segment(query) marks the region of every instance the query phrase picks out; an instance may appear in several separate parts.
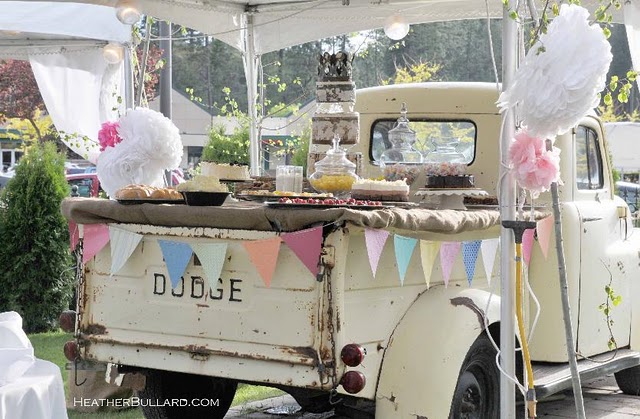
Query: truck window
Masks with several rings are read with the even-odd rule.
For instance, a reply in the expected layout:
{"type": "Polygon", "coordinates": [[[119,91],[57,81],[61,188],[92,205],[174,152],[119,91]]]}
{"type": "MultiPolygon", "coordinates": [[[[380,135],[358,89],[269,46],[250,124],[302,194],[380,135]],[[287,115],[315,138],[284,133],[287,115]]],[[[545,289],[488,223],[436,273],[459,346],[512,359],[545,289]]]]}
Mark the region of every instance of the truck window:
{"type": "MultiPolygon", "coordinates": [[[[468,164],[474,160],[475,152],[476,126],[472,121],[441,121],[416,119],[411,121],[408,126],[416,132],[416,141],[413,147],[423,155],[424,162],[430,162],[429,154],[436,148],[434,144],[454,146],[456,151],[462,155],[463,162],[468,164]]],[[[397,119],[379,119],[372,124],[369,157],[376,164],[385,150],[391,148],[391,144],[388,139],[388,132],[395,127],[397,119]]]]}
{"type": "Polygon", "coordinates": [[[578,126],[576,130],[576,180],[578,189],[599,189],[603,187],[603,178],[601,154],[598,140],[596,132],[590,128],[582,126],[578,126]]]}

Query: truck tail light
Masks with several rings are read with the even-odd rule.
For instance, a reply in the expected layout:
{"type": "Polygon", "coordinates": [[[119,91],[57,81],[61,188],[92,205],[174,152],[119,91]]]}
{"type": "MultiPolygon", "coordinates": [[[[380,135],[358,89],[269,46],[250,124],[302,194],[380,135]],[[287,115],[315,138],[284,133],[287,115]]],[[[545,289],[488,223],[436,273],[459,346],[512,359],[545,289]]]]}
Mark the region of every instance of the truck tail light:
{"type": "Polygon", "coordinates": [[[343,387],[345,391],[351,394],[355,394],[361,391],[365,387],[366,383],[366,379],[363,373],[359,371],[348,371],[341,377],[340,383],[343,387]]]}
{"type": "Polygon", "coordinates": [[[342,349],[340,356],[343,363],[351,367],[356,367],[362,363],[366,354],[366,349],[360,345],[354,343],[345,345],[342,349]]]}
{"type": "Polygon", "coordinates": [[[68,333],[73,333],[75,330],[76,316],[76,312],[72,310],[65,310],[60,314],[59,319],[59,323],[62,330],[68,333]]]}
{"type": "Polygon", "coordinates": [[[74,340],[65,343],[64,348],[64,354],[66,358],[70,361],[73,361],[79,358],[80,353],[80,349],[78,343],[74,340]]]}

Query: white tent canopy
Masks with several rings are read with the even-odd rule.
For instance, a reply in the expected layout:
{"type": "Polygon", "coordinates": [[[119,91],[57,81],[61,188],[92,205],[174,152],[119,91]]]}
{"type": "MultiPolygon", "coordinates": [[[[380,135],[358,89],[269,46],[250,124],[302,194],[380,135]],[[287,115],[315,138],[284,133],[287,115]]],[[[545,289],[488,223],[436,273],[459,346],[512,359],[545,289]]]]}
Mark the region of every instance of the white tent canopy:
{"type": "Polygon", "coordinates": [[[65,143],[73,150],[94,163],[99,153],[97,142],[97,133],[102,122],[115,118],[114,110],[117,106],[117,96],[123,96],[123,64],[108,65],[102,57],[102,48],[108,42],[127,44],[131,38],[131,27],[118,21],[111,7],[85,4],[23,1],[0,2],[0,59],[14,59],[29,60],[46,107],[57,130],[62,133],[65,143]],[[82,141],[79,137],[86,137],[92,141],[82,141]]]}
{"type": "Polygon", "coordinates": [[[634,122],[615,122],[605,124],[609,149],[611,153],[613,166],[624,173],[635,172],[640,171],[640,123],[634,122]]]}

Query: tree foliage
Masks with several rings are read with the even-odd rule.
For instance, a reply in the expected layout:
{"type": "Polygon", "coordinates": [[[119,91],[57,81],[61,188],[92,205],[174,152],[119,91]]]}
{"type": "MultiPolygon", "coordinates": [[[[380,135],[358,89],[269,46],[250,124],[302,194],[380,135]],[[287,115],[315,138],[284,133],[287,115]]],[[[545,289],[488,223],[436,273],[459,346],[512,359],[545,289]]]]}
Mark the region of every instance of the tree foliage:
{"type": "Polygon", "coordinates": [[[4,61],[0,61],[0,123],[4,123],[9,119],[19,119],[27,121],[30,123],[39,140],[42,140],[44,133],[38,123],[39,115],[45,110],[45,106],[30,65],[28,61],[14,60],[8,60],[4,61]]]}
{"type": "Polygon", "coordinates": [[[226,136],[224,126],[217,126],[212,128],[209,133],[209,138],[203,150],[202,156],[202,160],[219,163],[238,164],[249,165],[249,130],[247,125],[243,125],[236,129],[232,135],[226,136]]]}
{"type": "Polygon", "coordinates": [[[61,311],[68,306],[72,293],[72,266],[69,245],[68,225],[60,211],[60,204],[70,191],[64,175],[64,156],[56,151],[54,143],[49,143],[37,144],[30,148],[17,167],[15,176],[7,185],[0,198],[0,242],[4,244],[0,250],[0,263],[3,269],[0,273],[0,311],[15,310],[24,318],[24,327],[27,332],[40,332],[57,328],[56,321],[61,311]]]}

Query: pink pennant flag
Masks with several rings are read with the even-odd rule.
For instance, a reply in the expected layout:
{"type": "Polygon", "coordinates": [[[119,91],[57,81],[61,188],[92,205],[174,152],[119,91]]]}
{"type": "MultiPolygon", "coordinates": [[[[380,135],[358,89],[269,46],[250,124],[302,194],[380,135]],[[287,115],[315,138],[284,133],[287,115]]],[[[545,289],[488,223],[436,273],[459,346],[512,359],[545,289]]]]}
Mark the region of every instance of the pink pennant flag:
{"type": "Polygon", "coordinates": [[[256,269],[262,278],[267,288],[269,288],[276,265],[280,247],[281,239],[280,237],[276,237],[264,240],[246,241],[242,243],[248,253],[250,258],[256,269]]]}
{"type": "Polygon", "coordinates": [[[284,233],[281,235],[282,239],[287,245],[297,256],[309,270],[315,278],[319,270],[318,265],[320,256],[322,249],[322,226],[290,233],[284,233]]]}
{"type": "Polygon", "coordinates": [[[79,226],[73,221],[69,221],[70,246],[71,252],[75,251],[75,249],[79,241],[79,226]]]}
{"type": "Polygon", "coordinates": [[[374,278],[375,278],[380,257],[387,239],[390,233],[388,231],[381,229],[375,229],[365,228],[365,241],[370,265],[374,278]]]}
{"type": "Polygon", "coordinates": [[[453,265],[457,256],[460,251],[461,247],[461,242],[442,242],[440,249],[440,260],[442,268],[443,280],[447,288],[450,277],[453,265]]]}
{"type": "Polygon", "coordinates": [[[526,229],[523,234],[522,241],[522,248],[524,261],[526,265],[529,265],[530,260],[533,247],[535,229],[526,229]]]}
{"type": "Polygon", "coordinates": [[[90,260],[99,252],[104,248],[109,241],[109,227],[105,224],[86,224],[83,228],[83,264],[90,260]]]}
{"type": "Polygon", "coordinates": [[[554,225],[554,220],[553,216],[549,216],[541,220],[536,223],[536,227],[539,245],[543,255],[546,260],[549,248],[550,240],[553,231],[554,225]]]}

